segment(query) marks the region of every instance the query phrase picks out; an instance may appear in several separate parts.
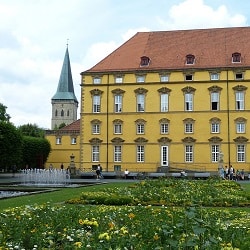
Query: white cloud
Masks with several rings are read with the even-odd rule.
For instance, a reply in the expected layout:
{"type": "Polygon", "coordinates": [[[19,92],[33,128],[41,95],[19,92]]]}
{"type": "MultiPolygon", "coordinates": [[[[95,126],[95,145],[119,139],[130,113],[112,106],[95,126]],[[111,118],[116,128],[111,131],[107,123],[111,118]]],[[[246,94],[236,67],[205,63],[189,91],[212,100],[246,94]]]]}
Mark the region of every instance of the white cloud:
{"type": "Polygon", "coordinates": [[[205,4],[203,0],[187,0],[177,5],[172,6],[169,11],[169,17],[166,21],[161,18],[157,18],[163,27],[170,29],[182,29],[199,28],[218,27],[239,26],[246,26],[246,19],[243,15],[232,13],[234,14],[230,14],[226,6],[222,5],[215,9],[205,4]]]}

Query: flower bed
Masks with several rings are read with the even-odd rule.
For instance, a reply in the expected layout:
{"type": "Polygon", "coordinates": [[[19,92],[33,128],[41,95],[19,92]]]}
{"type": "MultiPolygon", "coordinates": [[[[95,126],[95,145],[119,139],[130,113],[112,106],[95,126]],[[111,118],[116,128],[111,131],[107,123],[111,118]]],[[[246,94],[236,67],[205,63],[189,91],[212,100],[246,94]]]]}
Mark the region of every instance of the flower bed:
{"type": "Polygon", "coordinates": [[[143,181],[139,183],[134,184],[127,188],[107,189],[101,192],[84,192],[79,199],[66,201],[69,203],[92,204],[119,205],[138,205],[136,204],[149,205],[182,206],[192,206],[196,205],[201,206],[214,206],[218,207],[243,206],[250,206],[250,196],[245,193],[239,184],[233,181],[229,181],[217,179],[211,179],[199,181],[188,180],[164,179],[143,181]]]}
{"type": "MultiPolygon", "coordinates": [[[[41,206],[27,206],[5,210],[0,215],[0,249],[65,249],[90,249],[94,250],[99,249],[122,250],[129,249],[133,250],[186,249],[210,249],[214,250],[249,249],[250,241],[250,216],[249,209],[229,208],[204,208],[196,197],[208,196],[209,203],[216,198],[216,191],[213,191],[212,185],[217,189],[221,189],[218,194],[227,195],[224,190],[237,189],[235,196],[240,201],[248,202],[247,196],[236,183],[228,181],[224,183],[216,180],[209,182],[184,183],[185,180],[177,181],[172,180],[166,181],[160,180],[158,181],[145,181],[124,189],[104,190],[104,192],[98,192],[90,197],[91,193],[82,194],[82,198],[73,201],[81,205],[52,205],[48,203],[41,206]],[[124,198],[123,203],[129,196],[133,202],[142,201],[144,205],[138,203],[130,206],[82,205],[83,201],[96,204],[101,201],[97,197],[103,197],[108,191],[111,198],[106,203],[111,203],[112,198],[117,204],[119,195],[124,198]],[[175,201],[180,205],[182,201],[185,206],[167,206],[163,204],[159,206],[151,206],[151,202],[160,205],[168,197],[174,197],[171,202],[175,201]],[[192,199],[192,206],[186,206],[186,199],[182,199],[183,193],[192,199]],[[173,190],[183,190],[181,193],[173,190]],[[204,185],[204,189],[200,186],[204,185]]],[[[229,197],[233,204],[233,197],[229,197]]]]}

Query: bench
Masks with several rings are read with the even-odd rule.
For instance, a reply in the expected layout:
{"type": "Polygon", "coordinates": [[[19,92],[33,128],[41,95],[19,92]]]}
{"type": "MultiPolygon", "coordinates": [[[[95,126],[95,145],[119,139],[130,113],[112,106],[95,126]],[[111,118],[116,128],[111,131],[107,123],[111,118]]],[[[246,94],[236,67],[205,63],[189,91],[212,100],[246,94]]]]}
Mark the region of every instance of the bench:
{"type": "Polygon", "coordinates": [[[147,177],[150,178],[157,178],[166,177],[166,173],[148,173],[147,177]]]}

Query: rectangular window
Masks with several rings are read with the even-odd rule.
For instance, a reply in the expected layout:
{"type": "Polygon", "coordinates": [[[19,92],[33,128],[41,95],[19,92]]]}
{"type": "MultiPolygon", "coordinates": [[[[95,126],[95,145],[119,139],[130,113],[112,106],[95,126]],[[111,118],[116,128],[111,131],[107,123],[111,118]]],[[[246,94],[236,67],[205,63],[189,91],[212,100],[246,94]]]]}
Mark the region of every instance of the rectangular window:
{"type": "Polygon", "coordinates": [[[219,74],[217,73],[211,73],[210,75],[210,79],[213,80],[219,80],[219,74]]]}
{"type": "Polygon", "coordinates": [[[62,140],[61,142],[61,137],[57,137],[56,140],[56,144],[61,144],[62,140]]]}
{"type": "Polygon", "coordinates": [[[236,110],[244,110],[244,92],[243,92],[239,91],[241,92],[236,92],[236,110]]]}
{"type": "Polygon", "coordinates": [[[241,144],[242,145],[237,145],[237,162],[245,162],[245,145],[241,144]]]}
{"type": "Polygon", "coordinates": [[[115,83],[122,83],[123,81],[123,77],[115,77],[115,83]]]}
{"type": "Polygon", "coordinates": [[[219,153],[220,153],[219,149],[219,145],[212,145],[211,148],[211,158],[212,162],[218,162],[219,160],[219,153]]]}
{"type": "Polygon", "coordinates": [[[211,126],[211,133],[219,133],[220,131],[220,124],[218,123],[212,123],[211,126]]]}
{"type": "Polygon", "coordinates": [[[99,162],[99,146],[98,145],[94,145],[93,147],[92,145],[92,162],[99,162]]]}
{"type": "Polygon", "coordinates": [[[122,125],[120,124],[114,124],[114,134],[122,134],[122,125]]]}
{"type": "Polygon", "coordinates": [[[76,144],[77,142],[77,138],[76,137],[72,137],[71,140],[71,144],[76,144]]]}
{"type": "Polygon", "coordinates": [[[164,123],[160,124],[160,133],[163,134],[168,134],[169,132],[169,124],[167,123],[164,123]]]}
{"type": "Polygon", "coordinates": [[[122,112],[122,96],[120,95],[115,95],[115,112],[118,113],[122,112]]]}
{"type": "Polygon", "coordinates": [[[144,162],[144,152],[145,154],[144,150],[144,146],[140,145],[138,145],[137,148],[137,162],[144,162]]]}
{"type": "Polygon", "coordinates": [[[93,124],[92,127],[92,134],[100,134],[100,124],[93,124]]]}
{"type": "Polygon", "coordinates": [[[193,109],[193,94],[191,93],[186,93],[185,96],[185,111],[192,111],[193,109]]]}
{"type": "Polygon", "coordinates": [[[144,124],[137,124],[137,134],[144,134],[145,132],[145,128],[144,124]]]}
{"type": "Polygon", "coordinates": [[[160,77],[160,81],[163,82],[168,82],[169,80],[169,76],[167,75],[161,75],[160,77]]]}
{"type": "Polygon", "coordinates": [[[101,82],[101,78],[97,77],[96,77],[93,79],[93,83],[96,84],[100,84],[101,82]]]}
{"type": "Polygon", "coordinates": [[[144,108],[145,103],[143,102],[145,102],[145,98],[144,94],[138,94],[137,97],[137,112],[144,112],[145,111],[144,108]]]}
{"type": "Polygon", "coordinates": [[[243,78],[243,73],[235,73],[235,79],[238,80],[242,80],[243,78]]]}
{"type": "Polygon", "coordinates": [[[185,75],[185,81],[193,81],[193,75],[192,74],[189,74],[185,75]]]}
{"type": "Polygon", "coordinates": [[[193,133],[193,123],[186,123],[185,126],[185,133],[193,133]]]}
{"type": "Polygon", "coordinates": [[[114,162],[121,162],[121,155],[122,157],[121,146],[120,145],[116,145],[115,147],[114,145],[114,162]]]}
{"type": "Polygon", "coordinates": [[[168,94],[161,94],[161,112],[167,112],[168,110],[168,94]]]}
{"type": "Polygon", "coordinates": [[[100,107],[101,109],[100,102],[101,99],[99,95],[94,95],[93,98],[93,113],[100,113],[100,107]]]}
{"type": "Polygon", "coordinates": [[[191,145],[186,145],[185,148],[185,162],[193,162],[193,146],[191,145]]]}
{"type": "Polygon", "coordinates": [[[219,110],[219,93],[217,92],[212,92],[211,95],[211,110],[215,111],[219,110]]]}
{"type": "Polygon", "coordinates": [[[141,83],[145,82],[145,76],[137,76],[136,79],[137,83],[141,83]]]}
{"type": "Polygon", "coordinates": [[[236,123],[236,132],[239,133],[245,133],[245,123],[241,122],[237,122],[239,123],[236,123]]]}

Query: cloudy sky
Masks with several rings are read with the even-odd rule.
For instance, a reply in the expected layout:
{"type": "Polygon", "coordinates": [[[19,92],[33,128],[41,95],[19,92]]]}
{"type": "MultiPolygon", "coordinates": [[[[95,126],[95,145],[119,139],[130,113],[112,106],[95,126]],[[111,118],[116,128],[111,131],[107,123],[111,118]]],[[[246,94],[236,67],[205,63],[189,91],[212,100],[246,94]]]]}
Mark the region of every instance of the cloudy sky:
{"type": "MultiPolygon", "coordinates": [[[[51,98],[56,92],[68,38],[69,50],[75,93],[80,103],[80,73],[90,68],[139,31],[150,31],[207,28],[239,26],[249,26],[250,18],[250,0],[243,0],[239,1],[235,0],[128,0],[124,1],[113,0],[0,0],[0,102],[7,107],[7,112],[11,117],[11,122],[16,126],[30,123],[35,124],[42,128],[51,128],[51,98]]],[[[78,119],[80,111],[79,106],[78,119]]]]}

